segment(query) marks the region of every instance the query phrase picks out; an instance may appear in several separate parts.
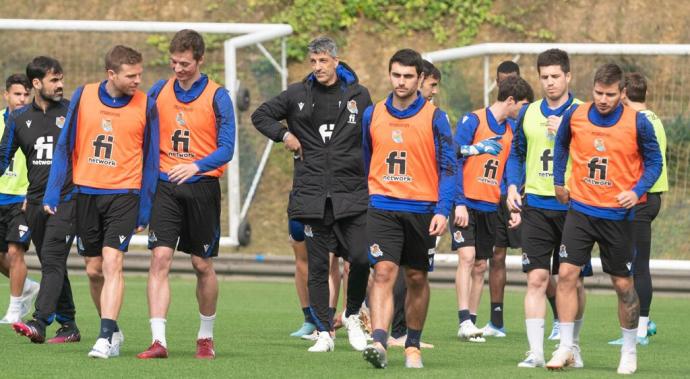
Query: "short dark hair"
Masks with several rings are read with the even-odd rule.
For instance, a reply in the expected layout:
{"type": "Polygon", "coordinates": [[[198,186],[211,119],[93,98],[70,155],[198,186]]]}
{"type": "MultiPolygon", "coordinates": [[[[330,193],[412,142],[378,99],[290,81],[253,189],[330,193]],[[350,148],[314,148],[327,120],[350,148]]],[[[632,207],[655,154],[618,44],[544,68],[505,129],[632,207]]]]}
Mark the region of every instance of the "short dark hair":
{"type": "Polygon", "coordinates": [[[64,72],[58,60],[54,58],[45,56],[39,56],[34,58],[33,58],[31,62],[27,65],[26,70],[26,75],[30,83],[35,79],[41,80],[49,73],[60,74],[64,72]]]}
{"type": "Polygon", "coordinates": [[[9,91],[12,86],[17,84],[22,85],[28,92],[32,87],[31,83],[28,79],[26,75],[22,74],[11,74],[6,80],[6,90],[9,91]]]}
{"type": "Polygon", "coordinates": [[[417,51],[410,49],[403,49],[398,51],[390,58],[389,65],[389,72],[391,71],[393,63],[398,63],[404,66],[409,66],[415,67],[417,74],[420,75],[423,71],[423,60],[421,56],[417,51]]]}
{"type": "Polygon", "coordinates": [[[105,55],[105,66],[106,70],[111,70],[117,72],[121,69],[121,66],[125,64],[132,65],[142,63],[143,59],[141,53],[129,47],[122,45],[116,45],[105,55]]]}
{"type": "Polygon", "coordinates": [[[441,80],[441,73],[439,69],[429,61],[427,60],[423,60],[423,66],[422,71],[424,74],[425,78],[430,77],[432,77],[439,81],[441,80]]]}
{"type": "Polygon", "coordinates": [[[170,43],[169,49],[169,53],[182,52],[192,50],[193,58],[198,61],[205,55],[205,44],[202,35],[196,31],[191,29],[184,29],[177,32],[170,43]]]}
{"type": "Polygon", "coordinates": [[[497,78],[500,73],[506,74],[510,74],[515,73],[519,76],[520,76],[520,69],[518,64],[510,60],[508,60],[500,63],[497,68],[497,78]]]}
{"type": "Polygon", "coordinates": [[[508,97],[512,97],[516,102],[524,100],[531,102],[533,101],[534,97],[533,91],[531,87],[523,78],[516,76],[510,76],[498,84],[498,94],[497,101],[505,101],[508,97]]]}
{"type": "Polygon", "coordinates": [[[624,88],[623,73],[622,69],[616,64],[610,63],[601,66],[596,70],[594,78],[594,84],[600,83],[606,85],[612,85],[619,82],[619,89],[621,90],[624,88]]]}
{"type": "Polygon", "coordinates": [[[647,86],[647,82],[645,78],[641,73],[637,72],[633,72],[625,74],[625,83],[626,95],[628,99],[634,102],[644,103],[646,100],[647,86]]]}
{"type": "Polygon", "coordinates": [[[542,66],[543,67],[558,65],[564,73],[570,72],[570,62],[568,53],[561,49],[553,48],[554,49],[549,49],[539,54],[537,58],[537,69],[539,73],[542,66]]]}

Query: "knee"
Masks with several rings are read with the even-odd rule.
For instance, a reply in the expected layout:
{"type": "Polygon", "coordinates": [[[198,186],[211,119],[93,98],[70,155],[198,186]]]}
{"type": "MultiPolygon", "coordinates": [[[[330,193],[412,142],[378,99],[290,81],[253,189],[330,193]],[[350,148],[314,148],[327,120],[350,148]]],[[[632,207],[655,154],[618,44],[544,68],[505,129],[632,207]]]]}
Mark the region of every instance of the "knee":
{"type": "Polygon", "coordinates": [[[199,257],[194,256],[192,259],[192,263],[197,276],[205,276],[214,273],[213,264],[211,258],[204,259],[199,257]]]}
{"type": "Polygon", "coordinates": [[[470,266],[474,264],[475,260],[475,254],[474,254],[467,252],[462,251],[459,255],[459,263],[464,266],[470,266]]]}
{"type": "Polygon", "coordinates": [[[151,261],[150,272],[153,275],[167,275],[169,271],[170,267],[172,263],[172,256],[168,256],[163,254],[159,254],[153,253],[151,261]]]}
{"type": "Polygon", "coordinates": [[[415,270],[410,270],[408,269],[405,274],[407,279],[406,283],[407,283],[408,288],[420,288],[426,286],[427,282],[427,276],[426,272],[415,270]]]}
{"type": "Polygon", "coordinates": [[[390,283],[394,281],[396,272],[393,267],[388,267],[390,266],[384,264],[388,262],[379,262],[374,267],[374,284],[385,284],[390,283]]]}
{"type": "Polygon", "coordinates": [[[86,269],[87,277],[88,277],[90,281],[98,281],[103,279],[103,275],[102,266],[99,264],[95,262],[87,262],[86,269]]]}
{"type": "Polygon", "coordinates": [[[545,292],[548,286],[549,281],[549,277],[548,273],[544,273],[532,271],[528,275],[528,290],[533,291],[543,291],[545,292]]]}
{"type": "Polygon", "coordinates": [[[483,259],[479,259],[481,260],[475,260],[473,268],[473,273],[477,275],[481,275],[484,274],[487,268],[487,260],[483,259]]]}
{"type": "Polygon", "coordinates": [[[8,249],[6,256],[9,262],[14,263],[22,262],[24,257],[24,251],[23,247],[20,246],[15,244],[9,244],[8,249]]]}
{"type": "Polygon", "coordinates": [[[634,283],[632,277],[620,277],[612,276],[612,283],[616,291],[619,295],[630,291],[634,291],[634,283]]]}

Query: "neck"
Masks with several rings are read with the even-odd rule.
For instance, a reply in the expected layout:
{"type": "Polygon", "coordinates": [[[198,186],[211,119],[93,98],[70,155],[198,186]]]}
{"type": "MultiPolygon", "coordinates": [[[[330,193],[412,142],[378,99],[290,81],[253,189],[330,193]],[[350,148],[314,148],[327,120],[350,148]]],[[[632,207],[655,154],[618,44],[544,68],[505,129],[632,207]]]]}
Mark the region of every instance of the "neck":
{"type": "Polygon", "coordinates": [[[506,105],[502,102],[496,102],[490,106],[489,109],[498,123],[500,124],[504,123],[508,116],[508,110],[506,105]]]}
{"type": "Polygon", "coordinates": [[[560,107],[568,101],[569,97],[569,92],[567,91],[559,98],[554,100],[547,98],[545,98],[547,102],[548,107],[551,109],[556,109],[560,107]]]}
{"type": "Polygon", "coordinates": [[[49,106],[51,101],[42,97],[39,93],[34,97],[34,101],[37,106],[45,113],[47,110],[49,106]]]}
{"type": "Polygon", "coordinates": [[[638,102],[628,101],[627,106],[628,106],[636,111],[642,111],[647,109],[646,104],[645,102],[638,102]]]}
{"type": "Polygon", "coordinates": [[[178,82],[181,88],[186,91],[190,89],[195,82],[201,77],[201,72],[197,71],[193,77],[192,76],[189,80],[181,81],[183,80],[178,80],[178,82]]]}
{"type": "Polygon", "coordinates": [[[122,91],[118,90],[110,80],[107,80],[105,88],[107,93],[113,98],[118,98],[123,96],[124,94],[122,91]]]}
{"type": "Polygon", "coordinates": [[[398,97],[395,93],[393,94],[392,103],[393,107],[399,110],[403,110],[407,109],[410,105],[416,101],[418,97],[418,93],[416,92],[415,91],[414,95],[403,98],[398,97]]]}

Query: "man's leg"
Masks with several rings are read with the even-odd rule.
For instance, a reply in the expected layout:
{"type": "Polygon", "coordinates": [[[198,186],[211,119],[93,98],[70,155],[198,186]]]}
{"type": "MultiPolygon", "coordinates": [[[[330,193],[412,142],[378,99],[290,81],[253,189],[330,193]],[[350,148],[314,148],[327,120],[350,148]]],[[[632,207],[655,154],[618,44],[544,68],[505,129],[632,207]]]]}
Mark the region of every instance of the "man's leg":
{"type": "Polygon", "coordinates": [[[329,267],[329,252],[336,248],[337,243],[332,230],[332,224],[324,222],[324,220],[310,220],[305,222],[305,230],[308,258],[308,285],[309,301],[312,317],[316,323],[318,334],[317,342],[310,348],[310,352],[327,352],[333,350],[333,342],[330,336],[331,322],[329,318],[329,267]]]}
{"type": "MultiPolygon", "coordinates": [[[[329,318],[332,320],[331,324],[334,329],[338,323],[335,317],[337,312],[338,302],[342,278],[340,271],[340,258],[333,253],[329,254],[329,318]]],[[[342,284],[346,287],[346,282],[342,284]]]]}
{"type": "Polygon", "coordinates": [[[393,289],[399,269],[397,263],[389,261],[378,261],[374,266],[373,284],[369,296],[369,302],[372,321],[372,331],[373,344],[366,347],[364,351],[364,358],[377,368],[385,368],[387,365],[387,360],[386,353],[388,337],[388,329],[390,325],[393,311],[393,289]]]}
{"type": "Polygon", "coordinates": [[[561,337],[559,347],[554,353],[552,359],[545,365],[550,369],[557,369],[574,364],[574,356],[572,351],[574,343],[574,324],[578,308],[577,285],[578,278],[581,270],[579,266],[566,262],[561,262],[559,269],[559,276],[556,299],[559,314],[560,334],[561,337]]]}
{"type": "Polygon", "coordinates": [[[504,299],[504,293],[506,282],[506,265],[505,263],[507,251],[507,247],[495,247],[493,255],[490,261],[489,272],[489,279],[491,314],[491,323],[495,328],[502,329],[503,325],[504,299]]]}
{"type": "Polygon", "coordinates": [[[213,339],[213,327],[216,315],[216,311],[218,295],[218,285],[216,273],[213,266],[213,262],[211,258],[203,258],[192,254],[192,262],[197,278],[197,283],[196,294],[199,306],[200,319],[200,325],[197,340],[213,339]]]}
{"type": "Polygon", "coordinates": [[[123,300],[124,292],[124,284],[123,267],[124,253],[116,249],[109,247],[103,247],[102,254],[102,267],[104,278],[104,282],[100,298],[102,323],[106,320],[107,327],[102,325],[100,338],[105,338],[110,340],[112,337],[112,333],[116,331],[116,322],[119,316],[123,300]]]}
{"type": "Polygon", "coordinates": [[[469,246],[458,249],[459,260],[455,278],[456,291],[459,313],[459,324],[470,320],[470,312],[469,308],[470,304],[470,293],[472,278],[472,272],[475,260],[475,250],[474,246],[469,246]]]}
{"type": "Polygon", "coordinates": [[[397,340],[407,334],[407,330],[405,306],[407,296],[406,275],[398,275],[393,289],[394,305],[394,311],[391,330],[391,337],[397,340]]]}
{"type": "Polygon", "coordinates": [[[296,331],[290,334],[294,337],[299,337],[311,334],[315,329],[315,323],[312,318],[309,306],[308,290],[307,286],[308,270],[308,262],[306,244],[304,241],[303,224],[296,222],[300,227],[302,233],[298,236],[300,240],[296,240],[297,236],[293,235],[292,227],[294,220],[290,220],[290,241],[293,251],[295,259],[295,270],[294,281],[299,303],[304,319],[302,326],[296,331]]]}
{"type": "Polygon", "coordinates": [[[623,339],[623,343],[621,349],[621,360],[618,369],[618,373],[630,374],[635,372],[637,367],[636,358],[637,330],[639,319],[640,306],[639,299],[636,293],[632,277],[612,276],[611,277],[618,299],[618,313],[623,339]]]}
{"type": "Polygon", "coordinates": [[[531,354],[536,361],[526,367],[534,367],[534,364],[543,366],[544,362],[544,353],[543,349],[544,333],[544,321],[546,310],[545,300],[546,296],[546,289],[548,285],[550,275],[548,269],[535,268],[527,273],[527,290],[524,301],[526,330],[531,354]]]}
{"type": "Polygon", "coordinates": [[[7,253],[6,251],[4,252],[0,252],[0,274],[1,274],[9,278],[9,262],[7,257],[7,253]]]}
{"type": "Polygon", "coordinates": [[[638,336],[641,340],[647,337],[647,332],[651,305],[653,294],[652,280],[649,266],[651,253],[651,241],[652,237],[651,226],[651,222],[644,220],[635,221],[633,223],[635,243],[635,255],[633,265],[634,282],[635,290],[639,297],[640,307],[640,318],[638,326],[638,336]]]}
{"type": "MultiPolygon", "coordinates": [[[[10,278],[10,295],[17,298],[21,297],[24,285],[27,275],[27,267],[24,258],[25,251],[22,245],[15,243],[9,243],[8,248],[7,257],[9,262],[10,272],[9,278],[10,278]]],[[[18,304],[22,300],[18,299],[18,304]]]]}
{"type": "Polygon", "coordinates": [[[427,271],[418,270],[407,267],[404,274],[408,289],[405,304],[405,316],[408,321],[408,326],[407,337],[405,343],[405,364],[407,368],[423,368],[420,349],[421,345],[421,338],[427,314],[430,296],[430,294],[427,271]]]}
{"type": "Polygon", "coordinates": [[[105,280],[103,270],[103,256],[84,256],[86,272],[89,282],[90,295],[98,314],[99,318],[102,316],[101,309],[101,296],[105,280]]]}
{"type": "MultiPolygon", "coordinates": [[[[152,331],[152,343],[158,342],[165,348],[167,348],[167,344],[165,328],[170,301],[170,296],[169,273],[172,263],[174,250],[166,246],[159,246],[152,249],[151,254],[151,260],[147,285],[147,293],[151,331],[152,331]]],[[[197,289],[197,298],[198,296],[198,287],[197,289]]]]}
{"type": "Polygon", "coordinates": [[[473,323],[476,324],[476,319],[483,289],[484,281],[484,275],[487,269],[487,259],[474,258],[475,260],[472,268],[470,293],[469,308],[470,313],[473,318],[473,323]]]}

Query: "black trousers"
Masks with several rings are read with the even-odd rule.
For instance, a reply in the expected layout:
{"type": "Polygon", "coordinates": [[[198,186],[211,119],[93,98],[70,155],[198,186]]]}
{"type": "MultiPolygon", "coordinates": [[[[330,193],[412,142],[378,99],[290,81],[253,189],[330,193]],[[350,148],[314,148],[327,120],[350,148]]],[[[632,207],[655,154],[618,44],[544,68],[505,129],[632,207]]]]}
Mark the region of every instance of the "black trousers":
{"type": "Polygon", "coordinates": [[[45,215],[42,204],[27,204],[26,216],[31,232],[31,239],[35,246],[40,263],[42,275],[39,292],[36,301],[33,317],[49,324],[55,317],[61,322],[74,320],[76,311],[73,299],[71,287],[66,268],[66,262],[75,233],[75,217],[76,207],[75,200],[59,204],[56,215],[45,215]]]}
{"type": "Polygon", "coordinates": [[[333,215],[332,203],[328,200],[326,204],[324,219],[300,219],[305,225],[305,237],[308,254],[308,287],[310,304],[315,314],[313,315],[319,331],[327,331],[331,329],[332,321],[329,316],[328,306],[329,302],[329,252],[336,252],[350,263],[350,270],[348,282],[346,315],[354,314],[358,312],[365,297],[370,269],[367,252],[366,233],[366,212],[356,215],[336,220],[333,215]]]}
{"type": "Polygon", "coordinates": [[[658,214],[661,206],[661,195],[658,193],[648,193],[647,202],[636,206],[635,211],[636,213],[633,222],[633,236],[635,243],[635,254],[633,264],[633,270],[635,289],[639,297],[640,305],[640,316],[647,317],[649,316],[653,293],[652,280],[649,267],[651,254],[651,245],[652,235],[651,224],[658,214]]]}

